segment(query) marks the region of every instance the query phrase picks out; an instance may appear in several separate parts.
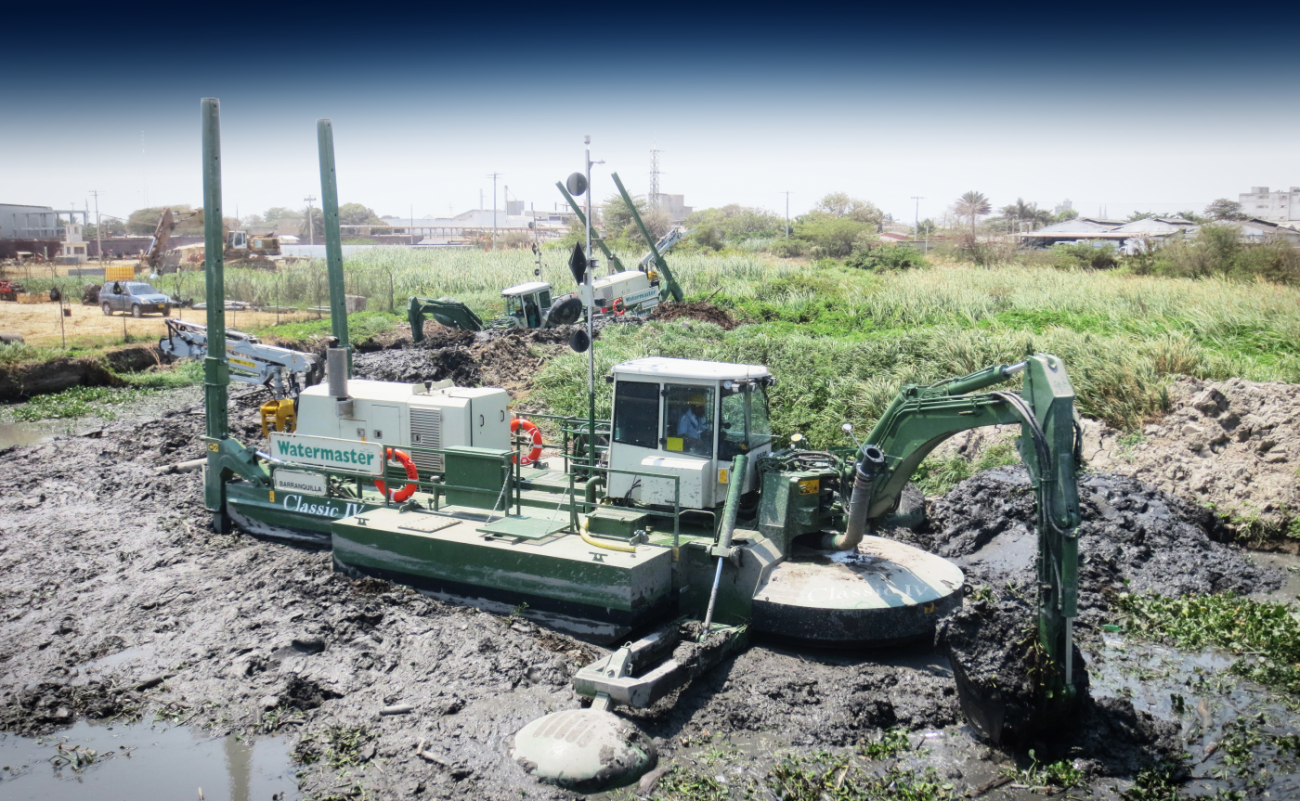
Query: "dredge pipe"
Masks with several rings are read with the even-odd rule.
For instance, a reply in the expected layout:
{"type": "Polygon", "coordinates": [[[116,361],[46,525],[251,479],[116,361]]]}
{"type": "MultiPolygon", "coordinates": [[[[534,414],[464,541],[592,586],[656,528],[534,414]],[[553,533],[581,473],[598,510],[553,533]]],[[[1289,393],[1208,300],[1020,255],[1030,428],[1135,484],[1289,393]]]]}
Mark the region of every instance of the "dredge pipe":
{"type": "Polygon", "coordinates": [[[717,566],[705,618],[702,636],[707,636],[710,630],[721,579],[723,564],[730,549],[745,479],[748,458],[746,454],[740,454],[733,461],[729,476],[729,491],[724,509],[722,525],[717,545],[718,557],[717,566]]]}
{"type": "Polygon", "coordinates": [[[885,456],[878,446],[868,444],[862,447],[859,460],[855,468],[855,480],[850,503],[849,516],[845,533],[828,534],[823,537],[822,548],[829,550],[844,551],[856,549],[865,534],[867,526],[867,514],[871,504],[871,497],[876,479],[885,469],[885,456]]]}

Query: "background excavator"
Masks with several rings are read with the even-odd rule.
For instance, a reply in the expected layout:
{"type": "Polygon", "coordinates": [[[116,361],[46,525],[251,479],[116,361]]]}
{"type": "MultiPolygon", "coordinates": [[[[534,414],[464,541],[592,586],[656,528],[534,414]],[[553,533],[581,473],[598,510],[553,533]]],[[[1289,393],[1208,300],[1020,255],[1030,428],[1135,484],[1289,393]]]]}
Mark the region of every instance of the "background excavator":
{"type": "MultiPolygon", "coordinates": [[[[651,248],[632,270],[627,269],[602,239],[593,234],[592,241],[606,256],[610,274],[592,281],[593,303],[597,317],[646,316],[661,302],[670,299],[680,302],[685,297],[663,255],[683,240],[690,231],[676,226],[656,242],[651,236],[628,193],[615,172],[613,179],[636,224],[651,248]]],[[[576,324],[584,319],[586,286],[579,286],[579,292],[554,297],[552,284],[537,279],[502,290],[506,313],[486,323],[463,302],[447,297],[435,299],[411,297],[408,302],[408,319],[415,344],[424,340],[423,323],[429,316],[444,326],[474,331],[490,328],[514,328],[528,330],[576,324]]],[[[586,218],[579,204],[560,182],[556,184],[585,227],[586,218]]],[[[534,272],[540,277],[540,268],[534,272]]]]}

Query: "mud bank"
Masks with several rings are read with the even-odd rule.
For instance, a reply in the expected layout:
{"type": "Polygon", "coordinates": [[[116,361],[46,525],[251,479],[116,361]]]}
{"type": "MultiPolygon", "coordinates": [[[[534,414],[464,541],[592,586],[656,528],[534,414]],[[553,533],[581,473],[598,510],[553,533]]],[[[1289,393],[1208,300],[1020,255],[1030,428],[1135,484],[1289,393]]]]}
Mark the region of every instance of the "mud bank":
{"type": "Polygon", "coordinates": [[[1242,537],[1255,540],[1284,536],[1290,528],[1292,538],[1300,538],[1300,483],[1296,472],[1300,464],[1300,386],[1278,383],[1260,383],[1236,379],[1220,382],[1181,378],[1170,387],[1170,411],[1163,419],[1145,426],[1140,433],[1127,435],[1096,423],[1085,427],[1085,456],[1095,469],[1128,475],[1196,503],[1211,505],[1242,537]]]}
{"type": "Polygon", "coordinates": [[[120,386],[123,382],[113,373],[139,371],[160,363],[163,358],[155,345],[122,348],[109,351],[98,357],[61,358],[43,362],[34,362],[0,366],[0,401],[15,401],[39,395],[59,392],[77,386],[120,386]]]}
{"type": "Polygon", "coordinates": [[[680,303],[670,302],[662,304],[655,308],[650,317],[654,321],[664,322],[688,319],[712,323],[726,330],[732,330],[740,324],[726,311],[706,301],[688,301],[680,303]]]}
{"type": "MultiPolygon", "coordinates": [[[[498,330],[475,332],[447,328],[430,321],[425,327],[426,337],[418,346],[406,340],[400,341],[392,348],[357,355],[354,360],[354,372],[357,377],[378,380],[409,382],[452,380],[459,386],[488,386],[505,388],[515,400],[523,398],[532,387],[533,376],[547,359],[567,350],[570,338],[579,326],[569,326],[528,331],[498,330]]],[[[601,320],[594,328],[598,338],[601,329],[617,323],[601,320]]]]}
{"type": "MultiPolygon", "coordinates": [[[[1082,521],[1078,530],[1080,561],[1080,632],[1094,631],[1097,624],[1105,622],[1110,609],[1108,595],[1115,592],[1156,592],[1167,595],[1233,592],[1246,594],[1276,589],[1286,578],[1281,571],[1254,565],[1240,549],[1222,543],[1230,535],[1213,513],[1128,477],[1089,472],[1078,480],[1082,521]]],[[[927,524],[916,532],[898,531],[896,536],[954,561],[966,572],[968,583],[988,585],[998,591],[1029,592],[1035,582],[1035,499],[1025,468],[1018,466],[989,470],[963,482],[929,506],[927,524]]]]}
{"type": "MultiPolygon", "coordinates": [[[[201,506],[200,475],[156,476],[157,467],[201,456],[202,407],[196,404],[124,418],[87,437],[61,437],[0,455],[0,729],[29,734],[51,732],[84,719],[161,716],[222,737],[235,732],[289,737],[302,767],[302,794],[326,798],[570,798],[571,794],[535,783],[509,758],[506,742],[524,724],[549,712],[580,705],[571,688],[572,673],[601,651],[523,620],[445,604],[375,580],[353,582],[334,572],[330,554],[212,532],[201,506]]],[[[759,642],[650,709],[627,714],[655,739],[665,766],[691,766],[692,744],[721,736],[735,742],[765,740],[756,757],[762,771],[771,766],[777,749],[852,748],[894,726],[911,733],[942,732],[957,791],[972,790],[1024,755],[989,751],[963,727],[949,661],[931,647],[862,654],[795,651],[759,642]]],[[[1220,587],[1242,581],[1235,551],[1206,537],[1206,547],[1187,548],[1192,529],[1156,530],[1162,496],[1137,484],[1090,488],[1089,516],[1109,521],[1111,533],[1085,533],[1085,565],[1097,553],[1099,568],[1083,575],[1091,609],[1103,610],[1104,592],[1123,577],[1155,587],[1202,587],[1197,572],[1221,569],[1220,587]],[[1188,555],[1166,560],[1165,536],[1188,555]],[[1141,541],[1121,538],[1130,526],[1139,526],[1141,541]]],[[[1032,505],[1012,473],[989,483],[959,487],[926,536],[956,556],[1017,537],[1032,505]]],[[[231,389],[232,431],[247,444],[260,441],[255,411],[266,396],[260,388],[231,389]]],[[[1020,575],[1009,560],[983,562],[986,582],[1020,575]]],[[[1127,709],[1102,708],[1105,725],[1127,725],[1127,709]]],[[[1136,763],[1152,755],[1149,742],[1124,751],[1136,763]]]]}

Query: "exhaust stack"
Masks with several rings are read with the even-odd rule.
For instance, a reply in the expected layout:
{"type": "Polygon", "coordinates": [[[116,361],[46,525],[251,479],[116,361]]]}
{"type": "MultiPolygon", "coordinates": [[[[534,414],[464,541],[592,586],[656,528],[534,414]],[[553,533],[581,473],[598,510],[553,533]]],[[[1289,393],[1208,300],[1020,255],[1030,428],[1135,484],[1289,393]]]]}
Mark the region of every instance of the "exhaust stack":
{"type": "Polygon", "coordinates": [[[348,350],[344,348],[328,348],[327,353],[327,371],[328,389],[330,396],[337,400],[337,416],[344,418],[351,418],[353,411],[353,402],[348,393],[348,350]]]}

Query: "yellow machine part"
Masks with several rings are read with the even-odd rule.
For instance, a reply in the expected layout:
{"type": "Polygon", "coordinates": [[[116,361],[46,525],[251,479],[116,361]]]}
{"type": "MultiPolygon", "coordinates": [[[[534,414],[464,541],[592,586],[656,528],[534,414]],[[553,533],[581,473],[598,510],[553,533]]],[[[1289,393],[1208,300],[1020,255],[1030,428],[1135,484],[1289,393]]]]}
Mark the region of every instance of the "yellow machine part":
{"type": "Polygon", "coordinates": [[[260,408],[261,423],[263,436],[268,437],[271,431],[293,433],[296,428],[296,414],[294,401],[289,399],[267,401],[260,408]]]}

